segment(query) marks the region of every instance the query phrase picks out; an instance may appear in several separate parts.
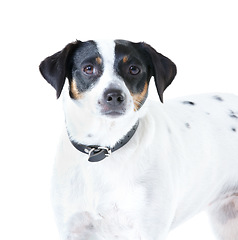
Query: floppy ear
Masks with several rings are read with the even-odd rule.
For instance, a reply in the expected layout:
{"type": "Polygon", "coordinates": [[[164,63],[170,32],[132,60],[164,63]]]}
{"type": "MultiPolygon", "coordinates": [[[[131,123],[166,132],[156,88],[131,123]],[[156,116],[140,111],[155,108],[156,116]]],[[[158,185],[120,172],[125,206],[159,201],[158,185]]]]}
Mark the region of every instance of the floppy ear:
{"type": "Polygon", "coordinates": [[[67,45],[64,49],[48,57],[40,63],[39,69],[42,75],[47,81],[49,83],[56,89],[56,95],[58,99],[62,91],[67,75],[67,70],[69,66],[69,57],[72,53],[75,48],[79,46],[80,42],[81,41],[77,41],[67,45]]]}
{"type": "Polygon", "coordinates": [[[163,93],[166,88],[171,84],[177,72],[176,66],[171,60],[159,53],[153,48],[150,45],[143,43],[144,50],[146,51],[150,58],[152,71],[152,76],[154,76],[156,86],[161,102],[163,102],[163,93]]]}

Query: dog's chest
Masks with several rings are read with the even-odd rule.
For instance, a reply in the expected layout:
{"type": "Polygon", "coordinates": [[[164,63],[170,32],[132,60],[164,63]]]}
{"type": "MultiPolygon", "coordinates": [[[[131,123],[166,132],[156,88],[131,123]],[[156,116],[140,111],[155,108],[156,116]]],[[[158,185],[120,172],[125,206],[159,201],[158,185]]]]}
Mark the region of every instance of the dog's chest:
{"type": "Polygon", "coordinates": [[[105,163],[98,164],[92,165],[91,163],[85,167],[74,171],[69,181],[68,193],[67,205],[72,209],[72,212],[79,211],[79,209],[84,212],[89,212],[97,218],[110,216],[113,215],[130,215],[130,218],[139,213],[135,210],[142,209],[146,196],[146,187],[140,183],[143,177],[138,175],[138,171],[135,169],[123,169],[119,167],[105,167],[105,163]]]}

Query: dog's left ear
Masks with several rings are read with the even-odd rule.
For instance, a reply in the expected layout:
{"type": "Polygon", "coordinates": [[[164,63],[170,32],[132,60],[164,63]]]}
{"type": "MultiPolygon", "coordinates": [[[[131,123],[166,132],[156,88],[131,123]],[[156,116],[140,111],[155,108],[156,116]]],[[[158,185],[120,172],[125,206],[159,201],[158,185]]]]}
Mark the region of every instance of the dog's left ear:
{"type": "Polygon", "coordinates": [[[150,63],[152,70],[152,76],[154,76],[156,86],[161,102],[163,102],[163,93],[166,88],[171,84],[175,76],[176,76],[177,70],[176,66],[171,60],[159,53],[153,48],[149,45],[145,43],[142,43],[144,49],[149,56],[151,62],[150,63]]]}
{"type": "Polygon", "coordinates": [[[49,83],[56,89],[56,95],[58,99],[62,91],[67,75],[67,70],[69,66],[69,62],[68,60],[74,49],[75,49],[79,46],[80,42],[81,41],[77,41],[67,45],[64,49],[48,57],[44,60],[41,63],[39,67],[40,71],[42,75],[47,81],[49,83]]]}

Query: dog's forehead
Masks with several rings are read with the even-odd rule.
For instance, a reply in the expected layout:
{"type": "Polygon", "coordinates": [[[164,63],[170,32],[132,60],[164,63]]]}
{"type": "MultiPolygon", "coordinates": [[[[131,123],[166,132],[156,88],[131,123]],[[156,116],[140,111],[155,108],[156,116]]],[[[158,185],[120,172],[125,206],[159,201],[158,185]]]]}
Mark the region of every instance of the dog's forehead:
{"type": "Polygon", "coordinates": [[[115,44],[116,44],[115,50],[116,54],[135,54],[137,53],[137,49],[135,47],[135,43],[129,42],[131,41],[121,40],[115,40],[115,44]]]}
{"type": "Polygon", "coordinates": [[[96,58],[99,54],[99,53],[96,42],[94,41],[88,41],[86,42],[80,42],[80,44],[76,51],[75,50],[74,57],[74,61],[79,62],[92,56],[96,56],[96,58]]]}
{"type": "Polygon", "coordinates": [[[115,41],[113,40],[97,40],[95,42],[97,46],[98,51],[103,59],[104,62],[109,63],[113,63],[115,58],[115,41]]]}
{"type": "Polygon", "coordinates": [[[101,57],[104,63],[113,65],[113,62],[114,64],[116,58],[122,57],[133,56],[131,55],[139,57],[139,52],[132,42],[124,40],[89,40],[91,41],[82,42],[81,41],[80,46],[77,50],[74,55],[74,60],[77,62],[83,61],[85,59],[93,57],[101,57]]]}
{"type": "Polygon", "coordinates": [[[113,63],[117,58],[130,56],[139,57],[140,57],[139,49],[135,46],[137,45],[127,40],[102,40],[94,42],[97,44],[98,51],[102,57],[104,62],[111,63],[113,63]]]}

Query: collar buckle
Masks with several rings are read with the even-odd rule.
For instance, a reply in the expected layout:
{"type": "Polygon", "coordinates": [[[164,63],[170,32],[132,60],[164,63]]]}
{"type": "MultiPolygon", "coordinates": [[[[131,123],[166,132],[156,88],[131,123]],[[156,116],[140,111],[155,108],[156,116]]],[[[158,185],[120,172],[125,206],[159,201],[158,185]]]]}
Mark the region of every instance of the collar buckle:
{"type": "Polygon", "coordinates": [[[106,151],[105,156],[108,157],[110,156],[112,152],[110,148],[106,147],[103,147],[99,146],[98,149],[105,150],[106,151]]]}
{"type": "Polygon", "coordinates": [[[109,157],[110,156],[112,152],[110,148],[109,147],[93,146],[91,147],[89,147],[84,149],[85,153],[89,154],[88,155],[88,161],[92,162],[96,162],[101,160],[105,158],[105,157],[109,157]]]}

